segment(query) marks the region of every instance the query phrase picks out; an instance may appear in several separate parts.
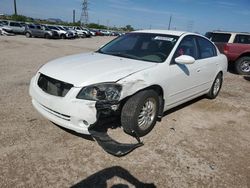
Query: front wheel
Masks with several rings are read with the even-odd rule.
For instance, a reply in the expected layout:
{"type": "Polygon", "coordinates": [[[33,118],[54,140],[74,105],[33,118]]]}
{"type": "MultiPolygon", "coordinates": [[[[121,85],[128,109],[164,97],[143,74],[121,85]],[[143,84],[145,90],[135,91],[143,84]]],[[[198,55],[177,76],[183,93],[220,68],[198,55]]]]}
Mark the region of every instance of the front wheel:
{"type": "Polygon", "coordinates": [[[32,36],[31,33],[28,32],[24,35],[28,38],[30,38],[32,36]]]}
{"type": "Polygon", "coordinates": [[[246,56],[247,57],[242,57],[235,62],[235,69],[238,74],[245,75],[250,75],[250,57],[246,56]]]}
{"type": "Polygon", "coordinates": [[[219,93],[222,85],[223,80],[222,75],[222,73],[219,73],[216,77],[210,90],[208,94],[207,93],[207,97],[211,99],[215,99],[219,93]]]}
{"type": "Polygon", "coordinates": [[[157,118],[159,110],[159,97],[157,93],[155,91],[151,90],[146,90],[138,93],[128,99],[124,105],[122,109],[121,116],[121,124],[125,132],[133,136],[137,136],[141,137],[144,136],[150,132],[153,128],[156,123],[157,118]]]}

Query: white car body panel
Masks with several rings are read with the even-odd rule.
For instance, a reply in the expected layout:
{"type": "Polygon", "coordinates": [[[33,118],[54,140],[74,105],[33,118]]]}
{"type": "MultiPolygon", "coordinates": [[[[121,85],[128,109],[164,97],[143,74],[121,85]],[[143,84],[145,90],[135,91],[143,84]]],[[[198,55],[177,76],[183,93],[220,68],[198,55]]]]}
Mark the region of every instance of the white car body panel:
{"type": "Polygon", "coordinates": [[[155,63],[96,53],[79,54],[58,59],[42,66],[36,75],[31,81],[30,88],[30,93],[33,105],[40,113],[51,121],[59,125],[83,134],[88,134],[88,127],[97,121],[95,104],[97,102],[79,99],[75,98],[82,88],[89,85],[107,82],[113,82],[122,85],[122,89],[120,101],[132,95],[141,90],[155,85],[160,86],[163,90],[163,97],[165,101],[164,111],[190,100],[198,96],[208,93],[217,74],[221,71],[224,75],[227,71],[227,58],[221,54],[217,50],[218,56],[195,61],[193,64],[171,64],[172,57],[178,45],[183,37],[190,33],[171,31],[153,31],[151,30],[142,32],[169,34],[181,37],[164,63],[155,63]],[[46,93],[36,84],[40,73],[58,80],[75,85],[70,90],[65,97],[59,97],[50,95],[46,93]]]}

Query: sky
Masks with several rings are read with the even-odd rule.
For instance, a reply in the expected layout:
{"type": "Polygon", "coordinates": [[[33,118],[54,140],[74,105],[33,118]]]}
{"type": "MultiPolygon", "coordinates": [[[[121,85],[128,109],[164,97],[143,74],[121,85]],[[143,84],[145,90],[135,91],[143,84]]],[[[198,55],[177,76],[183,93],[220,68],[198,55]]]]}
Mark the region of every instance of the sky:
{"type": "MultiPolygon", "coordinates": [[[[170,17],[172,17],[171,24],[171,29],[177,30],[197,32],[204,34],[205,32],[215,30],[239,31],[250,32],[250,0],[89,0],[88,10],[89,18],[89,22],[97,23],[105,25],[119,27],[127,25],[131,25],[137,29],[168,29],[170,17]]],[[[80,20],[81,10],[81,4],[82,0],[17,0],[17,10],[19,14],[36,18],[59,18],[65,21],[72,21],[72,14],[74,8],[76,12],[76,20],[80,20]]],[[[0,0],[0,13],[7,14],[14,14],[13,0],[0,0]]]]}

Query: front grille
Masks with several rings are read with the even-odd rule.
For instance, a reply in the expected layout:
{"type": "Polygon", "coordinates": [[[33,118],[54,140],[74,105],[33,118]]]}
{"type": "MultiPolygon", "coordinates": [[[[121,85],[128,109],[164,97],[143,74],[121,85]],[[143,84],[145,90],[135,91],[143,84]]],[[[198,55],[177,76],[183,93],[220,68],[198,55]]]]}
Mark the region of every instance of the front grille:
{"type": "Polygon", "coordinates": [[[64,97],[73,86],[72,84],[67,83],[54,79],[43,74],[40,74],[38,81],[38,86],[45,92],[51,95],[62,97],[64,97]]]}

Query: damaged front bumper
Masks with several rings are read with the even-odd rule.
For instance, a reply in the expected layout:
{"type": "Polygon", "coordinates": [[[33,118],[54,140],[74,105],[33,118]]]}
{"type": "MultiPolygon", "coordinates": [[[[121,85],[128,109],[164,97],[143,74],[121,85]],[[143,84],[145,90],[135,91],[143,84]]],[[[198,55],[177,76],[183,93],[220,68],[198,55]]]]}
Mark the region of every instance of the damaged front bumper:
{"type": "Polygon", "coordinates": [[[65,97],[59,97],[50,95],[42,91],[37,85],[37,78],[35,77],[31,80],[30,89],[29,91],[32,98],[32,103],[36,110],[38,111],[46,118],[58,125],[82,134],[90,134],[105,151],[115,156],[120,157],[125,155],[129,153],[135,149],[143,145],[138,136],[136,138],[138,143],[132,144],[126,144],[120,143],[112,139],[107,133],[109,128],[116,127],[120,126],[119,122],[120,108],[120,103],[109,103],[90,101],[78,99],[75,97],[80,90],[79,88],[74,88],[69,91],[65,97]],[[111,123],[116,123],[114,125],[111,123]]]}
{"type": "Polygon", "coordinates": [[[42,114],[46,118],[58,125],[82,134],[90,134],[88,130],[89,126],[93,124],[97,121],[97,111],[95,105],[96,102],[77,99],[75,97],[80,90],[80,88],[74,88],[69,91],[65,97],[61,97],[53,96],[44,92],[38,87],[37,82],[37,77],[33,77],[31,81],[29,91],[30,95],[32,98],[32,103],[36,110],[42,114]]]}

